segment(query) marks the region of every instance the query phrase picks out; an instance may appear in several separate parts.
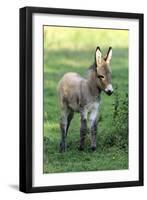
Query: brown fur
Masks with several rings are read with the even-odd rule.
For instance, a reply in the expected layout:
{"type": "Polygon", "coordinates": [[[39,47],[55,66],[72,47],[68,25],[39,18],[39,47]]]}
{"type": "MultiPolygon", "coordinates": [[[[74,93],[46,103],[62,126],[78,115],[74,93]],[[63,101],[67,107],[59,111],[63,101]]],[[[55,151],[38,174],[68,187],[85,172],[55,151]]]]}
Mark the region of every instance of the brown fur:
{"type": "Polygon", "coordinates": [[[86,79],[82,78],[79,74],[75,73],[69,73],[65,74],[59,83],[58,89],[60,100],[61,105],[61,109],[64,108],[65,105],[63,104],[66,104],[66,106],[74,111],[80,111],[80,107],[85,105],[90,102],[95,100],[95,98],[99,95],[99,91],[96,84],[93,83],[95,83],[94,78],[95,80],[95,72],[91,72],[93,73],[89,75],[88,79],[86,79]]]}

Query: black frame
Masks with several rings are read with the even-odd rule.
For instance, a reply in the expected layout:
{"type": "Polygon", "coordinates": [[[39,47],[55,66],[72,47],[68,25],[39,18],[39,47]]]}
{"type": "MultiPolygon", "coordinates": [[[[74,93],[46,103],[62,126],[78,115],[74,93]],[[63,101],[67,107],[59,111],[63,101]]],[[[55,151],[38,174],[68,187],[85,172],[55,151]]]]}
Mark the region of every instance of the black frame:
{"type": "Polygon", "coordinates": [[[143,111],[143,52],[143,30],[144,18],[143,14],[135,13],[130,13],[110,12],[102,11],[80,10],[65,9],[53,8],[31,7],[20,8],[20,181],[20,191],[28,193],[39,192],[50,192],[54,191],[75,190],[91,189],[104,188],[125,187],[134,186],[142,186],[144,181],[143,156],[143,118],[144,120],[143,111]],[[90,16],[109,17],[114,18],[139,19],[139,82],[139,180],[135,181],[118,182],[108,183],[95,183],[89,184],[71,185],[57,186],[35,187],[32,186],[32,123],[32,15],[35,13],[45,13],[67,15],[90,16]]]}

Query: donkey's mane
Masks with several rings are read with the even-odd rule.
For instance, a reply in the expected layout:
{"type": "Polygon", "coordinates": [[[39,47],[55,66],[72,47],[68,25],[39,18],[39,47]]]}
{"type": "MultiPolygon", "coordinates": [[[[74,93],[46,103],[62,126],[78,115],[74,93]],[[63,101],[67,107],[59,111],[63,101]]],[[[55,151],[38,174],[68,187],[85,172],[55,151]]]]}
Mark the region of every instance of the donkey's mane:
{"type": "Polygon", "coordinates": [[[87,69],[90,70],[95,70],[96,66],[96,64],[94,63],[87,69]]]}
{"type": "Polygon", "coordinates": [[[87,72],[87,78],[91,77],[91,76],[93,73],[94,71],[95,73],[96,65],[94,62],[88,69],[87,72]]]}

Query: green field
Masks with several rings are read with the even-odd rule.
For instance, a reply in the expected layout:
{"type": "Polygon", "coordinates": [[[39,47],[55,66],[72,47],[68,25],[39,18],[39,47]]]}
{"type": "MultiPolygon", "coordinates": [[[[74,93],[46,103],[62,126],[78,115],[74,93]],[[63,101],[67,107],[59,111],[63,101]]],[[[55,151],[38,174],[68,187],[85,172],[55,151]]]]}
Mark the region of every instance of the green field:
{"type": "Polygon", "coordinates": [[[83,29],[77,28],[63,28],[59,27],[54,28],[45,26],[44,29],[44,144],[43,165],[44,173],[63,172],[71,172],[101,170],[128,169],[128,142],[127,115],[128,71],[128,31],[124,30],[83,29]],[[64,153],[59,153],[60,130],[59,127],[60,112],[58,103],[57,92],[57,83],[66,72],[78,72],[80,75],[85,76],[88,68],[94,61],[94,54],[96,46],[101,46],[102,52],[106,53],[109,46],[113,47],[113,53],[111,65],[112,71],[112,81],[114,89],[114,93],[112,96],[108,96],[102,92],[102,98],[98,128],[97,141],[97,149],[94,153],[90,149],[90,134],[87,134],[84,152],[78,151],[78,148],[80,136],[80,117],[78,113],[76,113],[69,129],[67,141],[68,145],[68,150],[64,153]]]}

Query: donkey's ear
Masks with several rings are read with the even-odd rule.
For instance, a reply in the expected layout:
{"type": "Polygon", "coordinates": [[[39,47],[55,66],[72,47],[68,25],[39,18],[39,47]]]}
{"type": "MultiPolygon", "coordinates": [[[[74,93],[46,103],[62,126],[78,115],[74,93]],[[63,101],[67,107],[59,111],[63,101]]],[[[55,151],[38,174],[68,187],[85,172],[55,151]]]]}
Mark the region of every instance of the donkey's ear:
{"type": "Polygon", "coordinates": [[[98,66],[101,64],[102,60],[102,54],[99,46],[98,48],[97,46],[95,54],[96,64],[98,66]]]}
{"type": "Polygon", "coordinates": [[[112,47],[109,47],[106,58],[105,57],[105,61],[109,64],[112,57],[112,47]]]}

